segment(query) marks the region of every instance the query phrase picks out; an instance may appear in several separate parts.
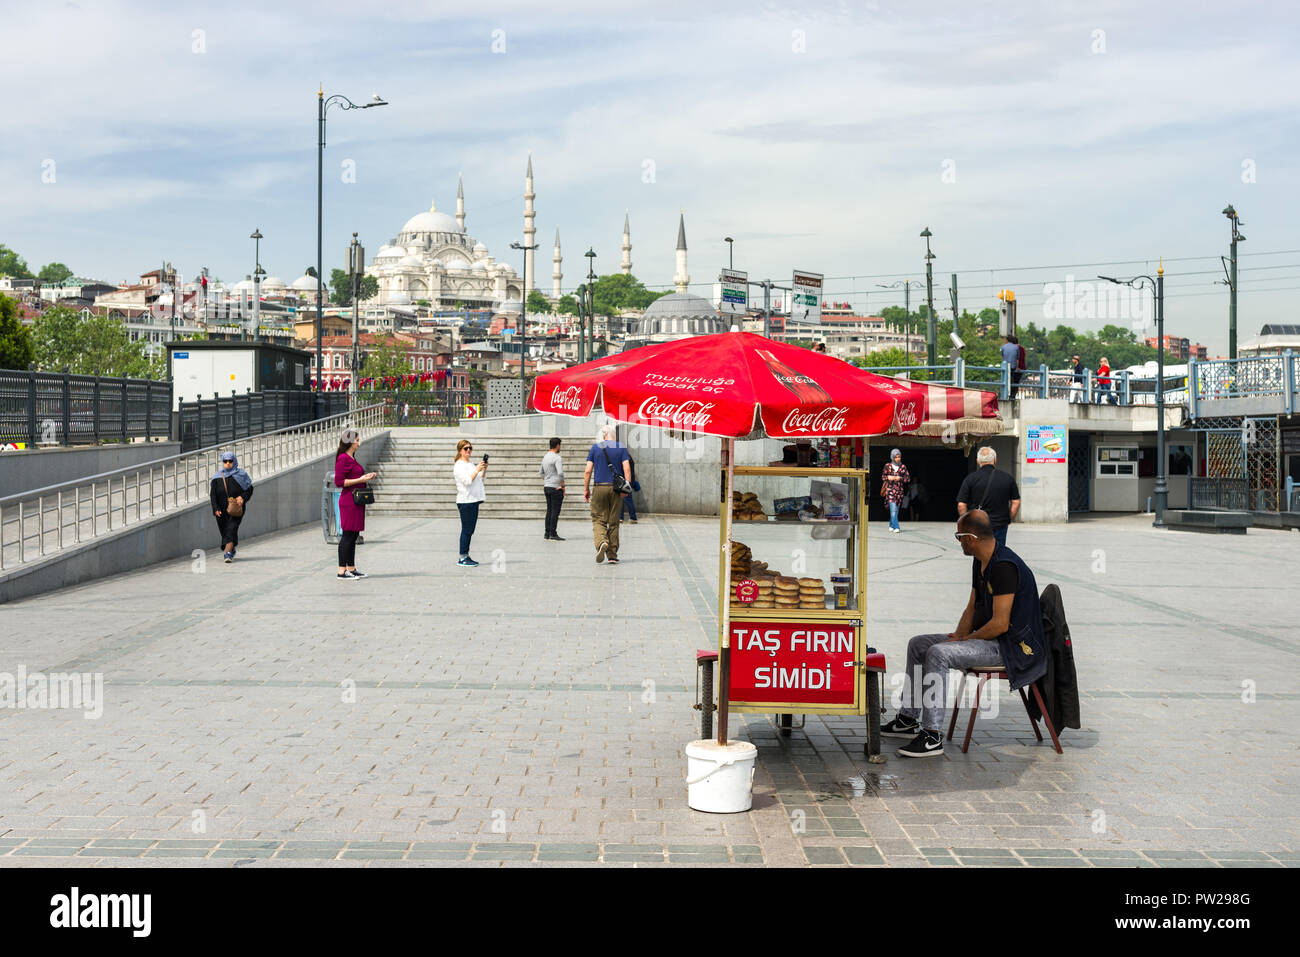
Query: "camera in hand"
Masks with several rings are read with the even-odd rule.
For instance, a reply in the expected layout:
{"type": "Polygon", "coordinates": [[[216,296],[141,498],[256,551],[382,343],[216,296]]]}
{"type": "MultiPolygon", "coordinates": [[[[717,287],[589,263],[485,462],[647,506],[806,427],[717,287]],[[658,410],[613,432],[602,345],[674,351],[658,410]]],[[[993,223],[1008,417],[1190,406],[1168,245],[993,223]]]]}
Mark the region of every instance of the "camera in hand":
{"type": "Polygon", "coordinates": [[[485,465],[489,463],[489,456],[486,452],[482,457],[482,461],[485,465]]]}

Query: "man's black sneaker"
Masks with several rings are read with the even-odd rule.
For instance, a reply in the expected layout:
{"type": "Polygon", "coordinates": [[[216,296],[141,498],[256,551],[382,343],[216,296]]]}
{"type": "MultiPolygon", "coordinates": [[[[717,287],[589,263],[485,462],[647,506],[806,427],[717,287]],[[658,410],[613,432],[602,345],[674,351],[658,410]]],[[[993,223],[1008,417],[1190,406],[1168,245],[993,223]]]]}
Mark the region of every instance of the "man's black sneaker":
{"type": "Polygon", "coordinates": [[[566,539],[564,538],[557,535],[551,536],[551,540],[556,541],[566,541],[566,539]]]}
{"type": "Polygon", "coordinates": [[[354,578],[364,578],[368,577],[365,573],[354,569],[351,573],[354,578]]]}
{"type": "Polygon", "coordinates": [[[909,744],[899,749],[897,753],[903,757],[917,758],[935,756],[941,756],[943,752],[943,736],[937,731],[922,730],[909,744]]]}
{"type": "Polygon", "coordinates": [[[921,729],[916,719],[908,718],[900,714],[887,723],[881,726],[880,732],[882,736],[906,738],[910,739],[916,736],[921,729]]]}

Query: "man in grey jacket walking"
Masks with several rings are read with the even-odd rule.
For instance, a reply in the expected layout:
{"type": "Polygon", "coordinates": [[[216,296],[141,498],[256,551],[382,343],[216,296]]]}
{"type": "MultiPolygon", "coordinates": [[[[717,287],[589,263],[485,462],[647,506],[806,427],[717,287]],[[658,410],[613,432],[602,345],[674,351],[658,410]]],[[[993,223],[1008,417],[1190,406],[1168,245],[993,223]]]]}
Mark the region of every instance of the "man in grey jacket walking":
{"type": "Polygon", "coordinates": [[[557,437],[550,439],[549,450],[544,456],[539,470],[543,480],[544,492],[546,499],[545,540],[564,541],[558,534],[557,528],[559,515],[563,501],[565,485],[562,461],[560,453],[561,439],[557,437]]]}

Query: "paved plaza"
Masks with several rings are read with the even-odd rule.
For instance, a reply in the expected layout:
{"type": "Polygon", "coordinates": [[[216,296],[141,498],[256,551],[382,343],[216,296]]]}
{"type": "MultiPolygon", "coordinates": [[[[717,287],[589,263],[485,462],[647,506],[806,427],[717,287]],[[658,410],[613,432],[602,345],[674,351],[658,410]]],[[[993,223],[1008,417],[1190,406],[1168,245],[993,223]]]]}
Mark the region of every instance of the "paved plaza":
{"type": "MultiPolygon", "coordinates": [[[[687,808],[683,747],[696,737],[694,650],[715,645],[717,521],[663,516],[624,527],[620,566],[593,564],[589,525],[562,522],[563,543],[543,542],[541,523],[490,519],[490,496],[472,548],[481,568],[456,567],[456,520],[373,517],[357,557],[367,581],[336,581],[334,551],[310,525],[243,543],[236,564],[182,560],[0,607],[0,671],[103,673],[102,717],[67,708],[0,710],[0,864],[262,865],[544,864],[1010,866],[1295,866],[1300,863],[1300,781],[1295,729],[1300,712],[1295,593],[1300,536],[1259,530],[1242,537],[1153,531],[1145,516],[1102,517],[1060,526],[1014,526],[1009,541],[1045,584],[1060,584],[1074,640],[1084,727],[1063,732],[1064,755],[1035,740],[1018,698],[1002,691],[999,715],[978,722],[968,755],[952,742],[940,759],[905,761],[885,738],[886,764],[865,760],[863,718],[813,718],[783,738],[768,715],[735,716],[732,733],[759,746],[752,812],[714,816],[687,808]]],[[[908,636],[954,628],[971,576],[948,524],[911,524],[897,537],[871,526],[867,638],[899,672],[908,636]]]]}

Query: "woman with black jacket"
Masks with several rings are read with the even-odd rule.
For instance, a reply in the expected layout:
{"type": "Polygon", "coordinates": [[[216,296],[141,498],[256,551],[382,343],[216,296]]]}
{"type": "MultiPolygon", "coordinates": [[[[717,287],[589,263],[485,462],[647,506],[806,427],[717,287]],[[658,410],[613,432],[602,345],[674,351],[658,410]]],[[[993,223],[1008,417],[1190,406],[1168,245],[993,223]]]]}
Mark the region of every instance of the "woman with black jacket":
{"type": "Polygon", "coordinates": [[[227,450],[220,455],[220,466],[210,482],[210,500],[221,534],[224,561],[230,564],[233,560],[238,542],[238,529],[243,517],[246,503],[253,495],[253,484],[248,473],[239,467],[235,453],[227,450]]]}

